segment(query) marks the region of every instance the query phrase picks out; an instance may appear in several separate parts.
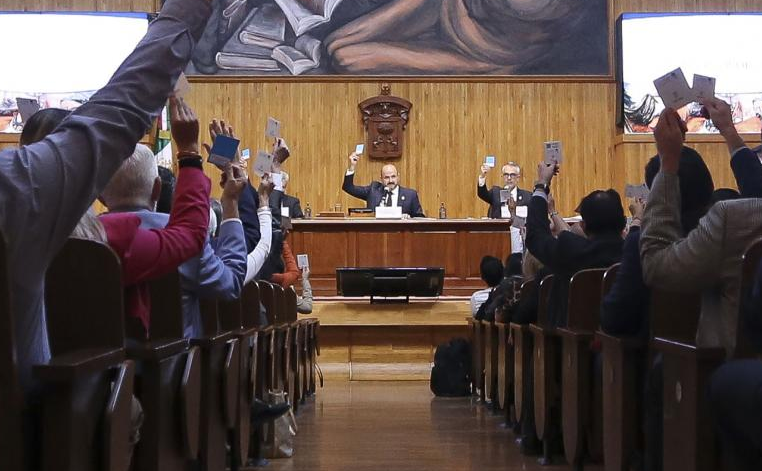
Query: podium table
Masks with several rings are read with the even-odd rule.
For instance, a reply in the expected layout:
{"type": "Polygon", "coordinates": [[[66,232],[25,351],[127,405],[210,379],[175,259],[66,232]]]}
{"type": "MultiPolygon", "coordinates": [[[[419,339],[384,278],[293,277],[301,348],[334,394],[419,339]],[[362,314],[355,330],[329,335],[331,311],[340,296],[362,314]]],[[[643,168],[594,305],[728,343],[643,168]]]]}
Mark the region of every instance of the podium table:
{"type": "Polygon", "coordinates": [[[378,220],[371,218],[332,218],[328,219],[296,219],[292,221],[293,229],[289,239],[294,254],[309,254],[311,278],[314,296],[336,296],[336,267],[445,267],[444,296],[469,296],[475,291],[486,287],[480,277],[479,265],[483,256],[492,255],[504,261],[511,251],[510,234],[510,220],[486,219],[438,219],[378,220]]]}

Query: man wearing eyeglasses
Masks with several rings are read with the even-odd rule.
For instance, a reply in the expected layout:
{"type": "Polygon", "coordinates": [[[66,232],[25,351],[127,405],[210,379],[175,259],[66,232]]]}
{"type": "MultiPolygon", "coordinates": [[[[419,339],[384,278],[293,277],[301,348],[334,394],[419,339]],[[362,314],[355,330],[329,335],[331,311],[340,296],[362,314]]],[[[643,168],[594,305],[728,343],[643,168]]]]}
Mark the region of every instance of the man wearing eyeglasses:
{"type": "Polygon", "coordinates": [[[518,184],[521,178],[521,169],[515,162],[510,162],[502,167],[503,186],[493,186],[488,190],[486,184],[486,177],[490,167],[484,163],[481,167],[481,172],[478,178],[477,195],[484,201],[490,204],[487,216],[490,218],[507,218],[511,217],[510,213],[508,209],[510,200],[514,201],[517,207],[515,216],[525,219],[527,212],[526,207],[531,197],[531,192],[519,188],[518,184]]]}

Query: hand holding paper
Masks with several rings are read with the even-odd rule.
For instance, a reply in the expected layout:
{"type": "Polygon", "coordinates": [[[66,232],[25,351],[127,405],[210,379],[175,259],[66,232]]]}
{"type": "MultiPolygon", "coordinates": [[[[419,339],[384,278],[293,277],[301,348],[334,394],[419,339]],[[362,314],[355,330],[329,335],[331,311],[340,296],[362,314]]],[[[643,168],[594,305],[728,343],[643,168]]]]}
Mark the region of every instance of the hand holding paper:
{"type": "Polygon", "coordinates": [[[678,68],[654,80],[654,84],[660,97],[661,97],[665,107],[678,109],[694,101],[695,96],[688,84],[682,69],[678,68]]]}
{"type": "Polygon", "coordinates": [[[256,175],[262,177],[266,174],[272,173],[272,155],[265,152],[261,150],[259,150],[253,165],[253,169],[256,175]]]}

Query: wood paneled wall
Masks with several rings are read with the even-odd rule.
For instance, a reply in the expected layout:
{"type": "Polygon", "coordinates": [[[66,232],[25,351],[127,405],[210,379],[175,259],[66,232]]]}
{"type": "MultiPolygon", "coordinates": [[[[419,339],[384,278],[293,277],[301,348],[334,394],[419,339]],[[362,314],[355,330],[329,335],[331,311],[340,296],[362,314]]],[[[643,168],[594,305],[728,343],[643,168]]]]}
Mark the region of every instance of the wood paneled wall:
{"type": "MultiPolygon", "coordinates": [[[[572,82],[392,82],[392,93],[413,102],[403,158],[398,163],[403,185],[418,188],[425,212],[435,217],[441,200],[445,202],[450,217],[480,217],[486,214],[486,205],[477,199],[475,188],[478,169],[486,154],[495,154],[500,162],[515,161],[523,166],[523,187],[532,187],[536,164],[542,157],[542,141],[563,140],[565,161],[554,189],[561,213],[570,214],[580,198],[593,189],[613,187],[622,190],[626,182],[641,183],[644,163],[656,151],[652,143],[623,141],[615,125],[616,86],[613,80],[572,82]]],[[[292,175],[289,192],[301,198],[303,207],[308,201],[315,212],[340,202],[346,209],[363,203],[342,193],[340,187],[349,152],[364,138],[357,103],[379,92],[380,82],[207,82],[194,82],[188,99],[204,123],[215,116],[229,120],[252,153],[268,145],[263,132],[267,116],[275,116],[283,122],[282,132],[291,147],[293,156],[284,167],[292,175]]],[[[762,9],[758,0],[612,0],[611,21],[624,11],[753,11],[762,9]]],[[[1,9],[54,10],[154,10],[159,0],[0,0],[1,9]]],[[[735,186],[727,165],[727,152],[722,142],[703,142],[696,145],[714,174],[716,186],[735,186]]],[[[364,184],[377,176],[382,163],[361,160],[355,181],[364,184]]],[[[499,169],[494,169],[489,176],[490,185],[500,183],[499,169]]],[[[216,181],[216,169],[207,168],[209,175],[216,181]]]]}

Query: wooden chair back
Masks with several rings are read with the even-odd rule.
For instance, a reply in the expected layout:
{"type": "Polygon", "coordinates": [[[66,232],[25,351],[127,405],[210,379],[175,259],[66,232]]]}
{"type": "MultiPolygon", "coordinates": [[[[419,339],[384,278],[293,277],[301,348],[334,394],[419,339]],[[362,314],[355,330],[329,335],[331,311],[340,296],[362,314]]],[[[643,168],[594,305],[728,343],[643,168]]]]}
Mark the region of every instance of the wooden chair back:
{"type": "Polygon", "coordinates": [[[46,321],[52,357],[84,349],[114,349],[123,348],[125,328],[123,310],[123,290],[121,282],[121,265],[117,256],[107,245],[88,240],[70,239],[53,260],[47,272],[45,293],[46,307],[46,321]]]}
{"type": "Polygon", "coordinates": [[[241,297],[241,308],[242,326],[246,328],[256,327],[260,326],[260,290],[259,285],[256,281],[252,281],[244,286],[241,297]]]}
{"type": "Polygon", "coordinates": [[[537,317],[537,326],[549,327],[549,314],[548,310],[550,297],[555,276],[551,274],[544,277],[541,281],[539,287],[539,297],[537,317]]]}
{"type": "Polygon", "coordinates": [[[274,284],[264,281],[259,281],[259,288],[260,300],[266,309],[268,325],[275,325],[277,320],[277,303],[274,284]]]}
{"type": "Polygon", "coordinates": [[[573,275],[570,281],[569,289],[567,327],[576,331],[593,332],[597,329],[599,323],[603,276],[606,270],[604,269],[586,269],[578,272],[573,275]]]}

